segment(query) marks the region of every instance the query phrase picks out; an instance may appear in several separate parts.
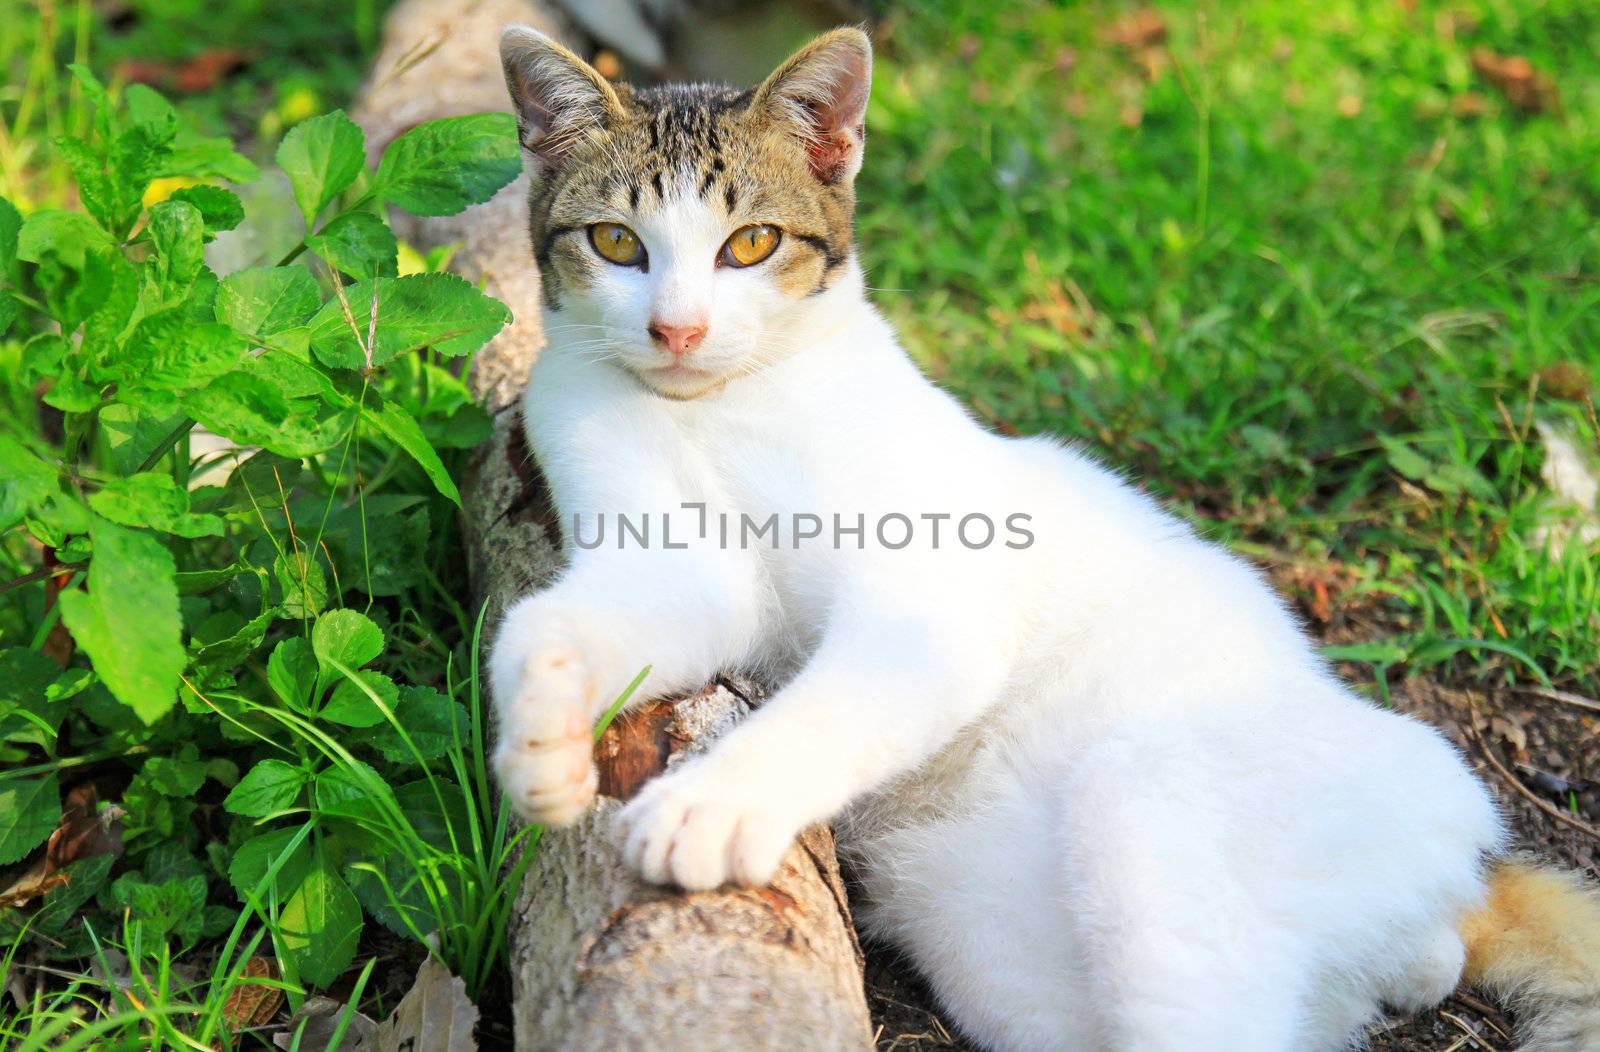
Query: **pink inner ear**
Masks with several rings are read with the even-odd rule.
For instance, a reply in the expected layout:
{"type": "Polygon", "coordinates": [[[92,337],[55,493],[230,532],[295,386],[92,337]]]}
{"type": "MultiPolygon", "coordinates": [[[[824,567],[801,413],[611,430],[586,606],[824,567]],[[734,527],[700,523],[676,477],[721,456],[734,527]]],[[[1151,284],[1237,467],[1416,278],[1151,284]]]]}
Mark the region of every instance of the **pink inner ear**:
{"type": "Polygon", "coordinates": [[[813,175],[826,182],[831,182],[842,172],[848,162],[853,146],[847,134],[840,131],[819,131],[808,145],[808,158],[813,175]]]}

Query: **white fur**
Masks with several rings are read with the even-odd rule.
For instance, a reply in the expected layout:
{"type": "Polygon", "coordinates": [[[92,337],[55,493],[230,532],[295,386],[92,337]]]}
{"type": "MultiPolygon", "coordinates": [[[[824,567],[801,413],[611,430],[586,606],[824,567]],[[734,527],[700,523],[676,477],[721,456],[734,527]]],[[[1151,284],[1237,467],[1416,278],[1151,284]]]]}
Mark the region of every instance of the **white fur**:
{"type": "Polygon", "coordinates": [[[653,548],[577,550],[559,582],[510,610],[490,665],[503,724],[497,766],[510,801],[534,820],[571,822],[594,795],[587,737],[593,720],[645,663],[654,669],[640,696],[695,688],[725,667],[759,668],[785,685],[709,753],[650,784],[625,810],[626,857],[651,880],[694,889],[767,881],[798,829],[831,818],[865,874],[864,927],[906,949],[961,1028],[991,1050],[1311,1052],[1344,1048],[1386,1003],[1412,1009],[1444,998],[1462,969],[1458,916],[1483,898],[1480,857],[1499,846],[1503,827],[1486,793],[1439,733],[1358,699],[1335,680],[1261,577],[1087,458],[1049,439],[993,436],[916,370],[865,296],[855,266],[820,296],[786,301],[760,274],[710,266],[727,229],[691,193],[637,230],[652,255],[649,273],[615,267],[599,287],[546,314],[550,343],[535,365],[524,407],[529,434],[569,532],[576,513],[590,539],[599,515],[652,513],[653,548]],[[681,313],[709,319],[695,390],[664,386],[653,371],[668,358],[644,336],[649,318],[681,313]],[[797,544],[786,521],[778,549],[718,544],[715,515],[819,514],[826,536],[797,544]],[[956,519],[983,512],[1002,528],[997,543],[974,551],[951,539],[956,519]],[[910,547],[885,550],[871,527],[892,512],[918,525],[910,547]],[[865,549],[830,544],[831,515],[868,522],[865,549]],[[1026,513],[1033,545],[1007,548],[1004,522],[1026,513]],[[705,503],[714,527],[703,541],[687,501],[705,503]],[[949,513],[936,550],[923,513],[949,513]],[[683,549],[660,546],[663,513],[683,549]]]}

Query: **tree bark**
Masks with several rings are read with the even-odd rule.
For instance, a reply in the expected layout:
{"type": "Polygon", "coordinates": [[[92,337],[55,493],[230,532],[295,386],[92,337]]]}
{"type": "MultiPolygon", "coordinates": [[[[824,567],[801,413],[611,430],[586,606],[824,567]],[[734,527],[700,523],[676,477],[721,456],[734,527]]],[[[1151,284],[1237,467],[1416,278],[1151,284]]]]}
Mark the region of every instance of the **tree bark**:
{"type": "MultiPolygon", "coordinates": [[[[593,811],[575,827],[542,833],[509,930],[517,1047],[574,1052],[640,1049],[706,1052],[839,1052],[872,1048],[861,961],[830,830],[814,825],[791,847],[770,887],[685,894],[646,885],[624,866],[614,845],[615,815],[645,780],[707,746],[760,700],[758,686],[729,677],[689,697],[638,704],[614,723],[596,747],[602,794],[593,811]]],[[[526,184],[520,179],[490,202],[452,218],[396,222],[404,237],[419,247],[461,242],[451,267],[509,304],[517,319],[476,357],[469,385],[494,416],[494,436],[473,454],[461,488],[463,529],[473,594],[490,605],[487,625],[494,626],[508,602],[549,582],[562,566],[559,532],[521,431],[517,399],[540,343],[538,281],[526,235],[526,184]]],[[[518,20],[566,36],[568,25],[531,0],[403,0],[387,21],[384,48],[356,111],[375,154],[393,137],[421,120],[506,106],[496,50],[499,26],[518,20]]]]}

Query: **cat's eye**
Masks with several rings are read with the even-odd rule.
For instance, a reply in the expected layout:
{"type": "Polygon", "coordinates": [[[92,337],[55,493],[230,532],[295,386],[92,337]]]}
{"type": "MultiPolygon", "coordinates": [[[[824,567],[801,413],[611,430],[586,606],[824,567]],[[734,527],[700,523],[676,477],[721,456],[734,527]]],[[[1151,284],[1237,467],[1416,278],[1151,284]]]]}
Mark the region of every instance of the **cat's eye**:
{"type": "Polygon", "coordinates": [[[782,238],[779,228],[763,224],[754,224],[739,229],[726,241],[721,254],[721,262],[736,267],[747,267],[762,262],[774,252],[782,238]]]}
{"type": "Polygon", "coordinates": [[[644,262],[645,256],[643,245],[637,235],[630,229],[622,224],[607,222],[592,224],[589,230],[590,242],[600,256],[612,263],[623,266],[637,266],[644,262]]]}

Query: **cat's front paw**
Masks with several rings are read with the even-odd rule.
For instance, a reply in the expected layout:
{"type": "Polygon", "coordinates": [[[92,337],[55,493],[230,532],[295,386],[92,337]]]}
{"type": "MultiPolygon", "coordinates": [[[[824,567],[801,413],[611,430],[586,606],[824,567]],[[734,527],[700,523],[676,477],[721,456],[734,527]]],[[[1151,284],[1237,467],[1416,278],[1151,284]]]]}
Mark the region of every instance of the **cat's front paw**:
{"type": "Polygon", "coordinates": [[[778,801],[749,783],[737,784],[717,764],[715,755],[699,758],[650,782],[620,814],[620,834],[624,859],[651,883],[674,884],[688,891],[710,890],[729,883],[758,887],[770,882],[799,828],[778,801]]]}
{"type": "Polygon", "coordinates": [[[494,761],[502,791],[518,814],[529,821],[558,827],[575,823],[594,800],[598,784],[592,736],[596,690],[595,678],[581,652],[571,646],[535,649],[521,661],[520,675],[512,677],[508,700],[501,703],[501,723],[494,761]]]}

